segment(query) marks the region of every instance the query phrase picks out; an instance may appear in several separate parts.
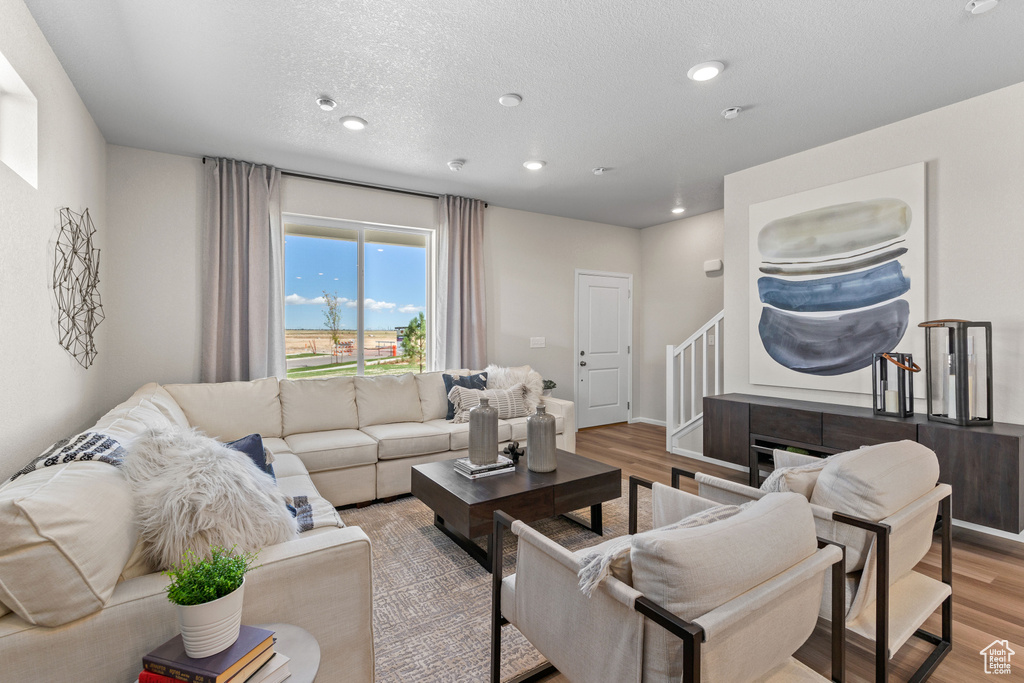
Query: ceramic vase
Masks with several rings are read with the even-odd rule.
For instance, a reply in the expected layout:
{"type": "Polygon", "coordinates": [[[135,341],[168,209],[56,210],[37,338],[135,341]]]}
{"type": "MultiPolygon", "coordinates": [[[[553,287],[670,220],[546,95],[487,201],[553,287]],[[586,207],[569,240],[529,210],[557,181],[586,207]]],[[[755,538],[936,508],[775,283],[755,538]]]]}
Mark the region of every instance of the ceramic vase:
{"type": "Polygon", "coordinates": [[[498,457],[498,409],[489,404],[489,398],[482,397],[479,405],[469,411],[469,460],[474,465],[484,465],[496,462],[498,457]]]}
{"type": "Polygon", "coordinates": [[[191,658],[207,657],[227,649],[238,639],[242,612],[245,579],[242,584],[233,592],[215,600],[197,605],[177,605],[179,624],[186,653],[191,658]]]}
{"type": "Polygon", "coordinates": [[[546,413],[546,406],[538,405],[535,414],[529,417],[527,421],[527,466],[530,471],[541,473],[554,471],[557,467],[556,446],[556,417],[546,413]]]}

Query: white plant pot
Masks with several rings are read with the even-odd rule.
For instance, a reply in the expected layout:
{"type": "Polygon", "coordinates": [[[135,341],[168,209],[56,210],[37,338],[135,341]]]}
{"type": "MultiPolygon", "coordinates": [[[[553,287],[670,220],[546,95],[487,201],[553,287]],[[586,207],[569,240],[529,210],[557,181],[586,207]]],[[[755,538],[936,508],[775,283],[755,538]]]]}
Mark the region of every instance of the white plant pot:
{"type": "Polygon", "coordinates": [[[553,390],[551,389],[546,389],[542,391],[542,395],[546,397],[551,395],[553,390]]]}
{"type": "Polygon", "coordinates": [[[197,605],[177,606],[180,627],[184,645],[187,655],[192,658],[208,657],[224,650],[233,644],[239,636],[243,602],[245,579],[242,584],[232,593],[210,602],[197,605]]]}

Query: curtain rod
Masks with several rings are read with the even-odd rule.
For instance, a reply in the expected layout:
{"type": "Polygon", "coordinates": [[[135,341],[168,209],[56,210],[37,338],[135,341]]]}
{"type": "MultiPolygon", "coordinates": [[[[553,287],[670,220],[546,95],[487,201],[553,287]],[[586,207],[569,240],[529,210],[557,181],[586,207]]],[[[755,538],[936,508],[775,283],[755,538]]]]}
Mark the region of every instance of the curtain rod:
{"type": "MultiPolygon", "coordinates": [[[[413,196],[437,199],[441,195],[412,190],[368,183],[344,179],[304,173],[281,169],[282,176],[287,176],[312,180],[322,181],[351,186],[393,192],[413,196]]],[[[202,160],[205,165],[207,157],[203,156],[202,160]]]]}

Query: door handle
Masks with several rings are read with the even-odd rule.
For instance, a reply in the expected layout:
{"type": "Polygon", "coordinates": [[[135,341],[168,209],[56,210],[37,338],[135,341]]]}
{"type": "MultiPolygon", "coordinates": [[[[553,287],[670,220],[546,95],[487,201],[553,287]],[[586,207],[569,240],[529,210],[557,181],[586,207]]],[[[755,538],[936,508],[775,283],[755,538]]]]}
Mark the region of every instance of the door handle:
{"type": "Polygon", "coordinates": [[[580,361],[580,365],[581,367],[585,367],[587,365],[586,361],[580,361]]]}

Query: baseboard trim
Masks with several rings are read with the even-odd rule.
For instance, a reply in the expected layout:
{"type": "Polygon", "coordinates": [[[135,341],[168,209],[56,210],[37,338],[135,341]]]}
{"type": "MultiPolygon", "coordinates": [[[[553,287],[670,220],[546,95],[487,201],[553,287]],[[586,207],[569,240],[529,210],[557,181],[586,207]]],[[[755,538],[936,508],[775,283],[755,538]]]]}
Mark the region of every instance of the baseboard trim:
{"type": "Polygon", "coordinates": [[[749,471],[750,468],[707,457],[701,453],[682,448],[676,447],[672,449],[671,453],[690,458],[718,466],[727,468],[746,473],[749,471]]]}
{"type": "Polygon", "coordinates": [[[629,424],[637,423],[641,423],[648,424],[661,427],[666,427],[666,422],[662,420],[658,420],[650,418],[638,417],[634,417],[629,420],[629,424]]]}
{"type": "Polygon", "coordinates": [[[1019,554],[1021,548],[1024,548],[1024,534],[1016,534],[959,520],[953,518],[952,522],[954,529],[954,538],[960,538],[992,547],[998,550],[1005,550],[1005,545],[1014,544],[1017,548],[1018,558],[1023,556],[1019,554]]]}

